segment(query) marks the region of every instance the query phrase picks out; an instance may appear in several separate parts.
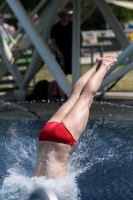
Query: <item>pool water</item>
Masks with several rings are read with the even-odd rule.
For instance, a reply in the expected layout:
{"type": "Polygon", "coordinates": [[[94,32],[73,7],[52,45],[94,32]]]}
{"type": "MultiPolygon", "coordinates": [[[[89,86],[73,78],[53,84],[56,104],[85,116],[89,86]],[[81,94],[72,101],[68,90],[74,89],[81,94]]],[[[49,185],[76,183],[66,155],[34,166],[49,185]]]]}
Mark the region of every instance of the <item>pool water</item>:
{"type": "Polygon", "coordinates": [[[49,187],[55,189],[59,199],[60,200],[70,199],[75,200],[124,200],[133,200],[133,124],[109,123],[96,122],[94,123],[89,123],[86,129],[77,144],[72,151],[69,159],[68,168],[69,175],[65,181],[60,180],[47,180],[43,177],[36,178],[32,176],[37,156],[38,136],[39,132],[45,121],[17,120],[0,120],[0,153],[1,151],[0,160],[0,188],[3,191],[9,191],[8,193],[0,194],[0,200],[26,200],[31,192],[37,187],[49,187]]]}

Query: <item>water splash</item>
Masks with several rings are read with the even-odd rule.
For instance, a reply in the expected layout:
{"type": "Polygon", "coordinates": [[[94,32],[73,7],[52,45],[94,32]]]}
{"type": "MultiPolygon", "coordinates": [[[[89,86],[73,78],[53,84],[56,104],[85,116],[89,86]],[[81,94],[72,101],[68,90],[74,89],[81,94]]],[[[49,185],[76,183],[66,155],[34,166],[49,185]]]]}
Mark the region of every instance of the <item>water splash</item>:
{"type": "Polygon", "coordinates": [[[108,105],[112,107],[117,107],[126,108],[124,109],[129,108],[133,109],[133,106],[129,105],[126,105],[122,103],[121,104],[119,103],[118,105],[118,103],[104,102],[105,101],[101,102],[94,101],[95,104],[108,105]]]}
{"type": "MultiPolygon", "coordinates": [[[[2,190],[6,190],[7,191],[19,188],[19,192],[16,192],[14,198],[25,199],[35,188],[40,187],[48,187],[55,190],[59,199],[62,200],[69,199],[67,198],[74,200],[81,199],[78,197],[80,192],[76,181],[80,175],[86,171],[90,166],[91,168],[91,162],[87,163],[85,163],[85,162],[88,152],[88,148],[84,149],[85,145],[83,149],[83,141],[81,140],[78,142],[70,156],[68,164],[68,176],[65,181],[61,180],[62,179],[54,180],[48,180],[44,177],[32,177],[33,169],[35,165],[37,154],[37,140],[34,140],[28,136],[26,136],[14,137],[13,131],[13,127],[12,126],[11,132],[12,138],[11,136],[10,141],[6,141],[5,144],[6,150],[8,153],[8,161],[7,171],[8,175],[4,180],[2,186],[2,190]],[[81,165],[81,161],[85,164],[81,165]]],[[[13,195],[9,195],[7,200],[13,199],[13,195]]],[[[92,131],[91,132],[90,130],[88,134],[86,130],[85,134],[89,137],[92,131]]],[[[88,139],[84,137],[84,141],[86,145],[87,143],[88,139]]]]}
{"type": "Polygon", "coordinates": [[[64,200],[68,199],[77,200],[79,191],[77,184],[75,181],[75,173],[71,174],[72,175],[69,174],[65,180],[60,179],[54,180],[50,179],[48,180],[44,177],[33,177],[33,170],[35,165],[37,154],[37,141],[32,139],[28,136],[26,136],[21,138],[15,137],[17,138],[11,137],[11,140],[6,142],[5,144],[6,150],[8,153],[8,161],[7,161],[9,166],[7,170],[7,172],[8,176],[4,178],[4,179],[1,190],[6,191],[11,191],[17,189],[19,190],[13,195],[12,193],[11,195],[7,194],[2,194],[4,195],[2,198],[10,200],[15,199],[19,199],[23,200],[27,199],[28,196],[34,189],[42,187],[43,188],[47,188],[53,189],[56,193],[59,199],[60,200],[64,200]],[[12,158],[13,162],[9,159],[12,158]]]}
{"type": "MultiPolygon", "coordinates": [[[[66,200],[68,199],[77,200],[77,197],[78,189],[72,176],[67,177],[67,179],[63,181],[64,180],[58,179],[57,180],[49,179],[49,180],[44,177],[31,177],[25,176],[20,173],[15,173],[14,170],[10,169],[9,168],[10,174],[9,176],[5,178],[2,189],[7,191],[13,189],[19,188],[19,191],[15,194],[15,198],[23,200],[27,199],[27,198],[32,191],[37,188],[49,188],[54,191],[57,195],[59,200],[66,200]]],[[[12,196],[8,196],[8,200],[12,200],[12,196]]]]}
{"type": "Polygon", "coordinates": [[[33,171],[37,155],[37,134],[33,134],[35,129],[35,133],[41,128],[38,125],[37,130],[32,126],[32,135],[30,135],[26,127],[24,130],[25,123],[27,127],[35,125],[29,121],[25,121],[21,125],[20,121],[15,123],[15,125],[11,124],[11,134],[9,133],[10,129],[8,123],[8,133],[2,140],[2,147],[5,148],[4,152],[6,152],[5,159],[6,167],[5,165],[6,171],[1,186],[2,190],[12,190],[18,188],[18,190],[13,194],[4,194],[1,199],[14,200],[23,200],[27,199],[29,194],[37,187],[47,187],[55,190],[58,196],[59,200],[63,200],[70,199],[74,200],[81,199],[106,199],[101,195],[105,194],[110,197],[110,199],[116,199],[116,191],[119,191],[119,195],[131,196],[131,189],[130,184],[132,181],[131,171],[129,177],[128,170],[130,169],[130,162],[127,166],[128,171],[124,171],[124,163],[128,163],[129,161],[133,161],[133,142],[132,130],[133,126],[125,125],[118,126],[118,124],[110,124],[104,123],[100,120],[94,124],[89,124],[75,147],[71,153],[68,164],[68,178],[64,181],[60,179],[56,180],[48,180],[44,177],[33,177],[33,171]],[[15,135],[13,132],[13,125],[15,129],[15,135]],[[112,191],[115,193],[111,198],[112,191]],[[121,185],[121,190],[119,189],[119,185],[121,185]],[[123,188],[124,194],[121,193],[123,188]],[[18,130],[17,124],[19,124],[19,128],[18,130]],[[128,189],[127,193],[124,189],[128,189]],[[92,196],[96,198],[91,198],[92,196]],[[128,188],[125,186],[128,185],[128,188]]]}

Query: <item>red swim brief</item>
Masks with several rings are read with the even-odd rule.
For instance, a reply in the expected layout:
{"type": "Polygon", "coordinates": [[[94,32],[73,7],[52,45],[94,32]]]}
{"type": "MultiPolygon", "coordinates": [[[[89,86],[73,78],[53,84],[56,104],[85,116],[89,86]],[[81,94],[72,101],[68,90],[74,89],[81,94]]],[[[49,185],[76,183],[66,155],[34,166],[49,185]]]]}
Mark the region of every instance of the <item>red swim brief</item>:
{"type": "Polygon", "coordinates": [[[72,135],[67,129],[63,123],[51,122],[49,122],[45,124],[41,130],[39,136],[39,141],[48,141],[60,143],[67,144],[71,146],[73,146],[77,143],[76,142],[73,137],[72,135]]]}

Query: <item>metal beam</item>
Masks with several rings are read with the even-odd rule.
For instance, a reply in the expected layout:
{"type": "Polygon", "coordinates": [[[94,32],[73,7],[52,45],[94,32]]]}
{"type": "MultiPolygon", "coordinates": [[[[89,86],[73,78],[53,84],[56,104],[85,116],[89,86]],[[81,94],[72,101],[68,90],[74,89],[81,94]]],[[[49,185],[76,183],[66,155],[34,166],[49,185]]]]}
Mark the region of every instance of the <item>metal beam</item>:
{"type": "Polygon", "coordinates": [[[117,39],[123,48],[126,48],[130,43],[130,42],[124,32],[121,26],[120,25],[119,21],[117,19],[110,8],[109,7],[107,3],[106,4],[105,0],[94,0],[96,4],[100,10],[104,17],[107,22],[109,23],[115,34],[117,39]]]}
{"type": "Polygon", "coordinates": [[[55,78],[57,82],[61,88],[66,94],[68,96],[70,96],[71,91],[71,87],[65,75],[53,57],[53,56],[49,49],[34,26],[31,22],[26,12],[19,1],[17,0],[6,0],[9,5],[14,12],[20,22],[29,36],[32,42],[36,48],[42,59],[47,65],[55,78]]]}
{"type": "Polygon", "coordinates": [[[80,0],[73,0],[73,28],[72,45],[72,84],[74,85],[76,81],[80,78],[81,74],[80,63],[80,0]]]}
{"type": "Polygon", "coordinates": [[[117,80],[123,76],[130,71],[133,70],[133,61],[126,66],[120,70],[113,74],[107,77],[102,83],[100,89],[103,89],[104,87],[117,80]]]}
{"type": "Polygon", "coordinates": [[[106,78],[115,68],[116,70],[116,67],[120,65],[124,60],[125,62],[126,57],[127,58],[132,54],[133,50],[133,43],[132,43],[118,56],[117,61],[108,71],[106,75],[106,78]]]}
{"type": "MultiPolygon", "coordinates": [[[[42,12],[39,17],[34,24],[34,25],[39,33],[42,34],[42,33],[44,29],[44,22],[47,22],[45,21],[49,22],[49,21],[45,14],[45,10],[43,11],[42,12]]],[[[17,44],[17,47],[22,50],[23,48],[24,50],[27,49],[31,44],[31,40],[30,40],[28,35],[26,34],[28,33],[26,33],[17,44]]],[[[62,0],[62,3],[64,4],[69,0],[62,0]]],[[[49,15],[52,13],[47,14],[49,15]]]]}
{"type": "MultiPolygon", "coordinates": [[[[48,0],[43,0],[39,3],[38,4],[36,8],[35,6],[35,8],[30,15],[30,17],[31,19],[33,15],[37,13],[40,9],[41,8],[45,5],[48,0]]],[[[15,38],[23,29],[23,27],[20,27],[16,32],[14,36],[15,38]]]]}
{"type": "Polygon", "coordinates": [[[7,44],[5,40],[0,36],[0,51],[5,62],[9,72],[11,73],[19,88],[21,88],[22,81],[22,77],[18,69],[16,64],[14,62],[15,60],[12,53],[7,44]]]}
{"type": "MultiPolygon", "coordinates": [[[[45,9],[44,31],[43,30],[42,38],[47,42],[49,38],[50,30],[54,22],[55,22],[57,10],[60,7],[58,6],[62,7],[62,5],[64,6],[67,2],[66,0],[65,2],[58,0],[54,1],[51,1],[47,6],[45,9]],[[48,19],[50,20],[47,20],[48,19]]],[[[23,89],[27,87],[29,82],[33,77],[38,70],[40,66],[41,62],[41,60],[40,56],[36,50],[33,55],[32,61],[31,62],[29,66],[25,75],[24,81],[23,84],[23,89]]]]}
{"type": "MultiPolygon", "coordinates": [[[[48,24],[49,21],[45,13],[45,8],[44,11],[43,10],[39,17],[34,24],[34,25],[39,33],[42,34],[42,33],[44,29],[44,22],[47,22],[48,24]]],[[[31,41],[28,36],[27,33],[26,33],[21,40],[17,43],[17,47],[21,49],[26,49],[31,45],[31,41]]],[[[62,0],[62,4],[63,4],[65,5],[68,0],[62,0]]],[[[51,13],[48,13],[48,15],[49,17],[51,13]]]]}
{"type": "MultiPolygon", "coordinates": [[[[92,11],[87,12],[87,15],[85,11],[85,13],[83,17],[82,16],[81,24],[83,24],[84,23],[87,18],[88,20],[88,18],[94,11],[97,7],[98,6],[94,6],[91,10],[92,11]]],[[[82,15],[84,13],[83,11],[82,15]]]]}

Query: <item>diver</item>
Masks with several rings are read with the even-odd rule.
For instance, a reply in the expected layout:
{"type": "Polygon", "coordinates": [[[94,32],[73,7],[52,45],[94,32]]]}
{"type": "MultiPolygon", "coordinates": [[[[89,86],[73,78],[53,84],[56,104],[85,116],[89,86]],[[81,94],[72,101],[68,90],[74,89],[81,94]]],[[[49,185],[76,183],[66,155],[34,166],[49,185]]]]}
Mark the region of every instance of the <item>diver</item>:
{"type": "Polygon", "coordinates": [[[67,165],[68,159],[70,152],[77,142],[82,133],[86,127],[88,121],[89,115],[89,110],[91,106],[95,94],[99,89],[105,75],[108,70],[117,60],[114,56],[106,56],[96,59],[95,65],[89,70],[76,82],[74,86],[70,97],[59,109],[43,127],[40,132],[39,137],[38,157],[35,168],[34,172],[34,176],[44,176],[48,179],[54,179],[61,178],[65,179],[67,176],[67,165]]]}

